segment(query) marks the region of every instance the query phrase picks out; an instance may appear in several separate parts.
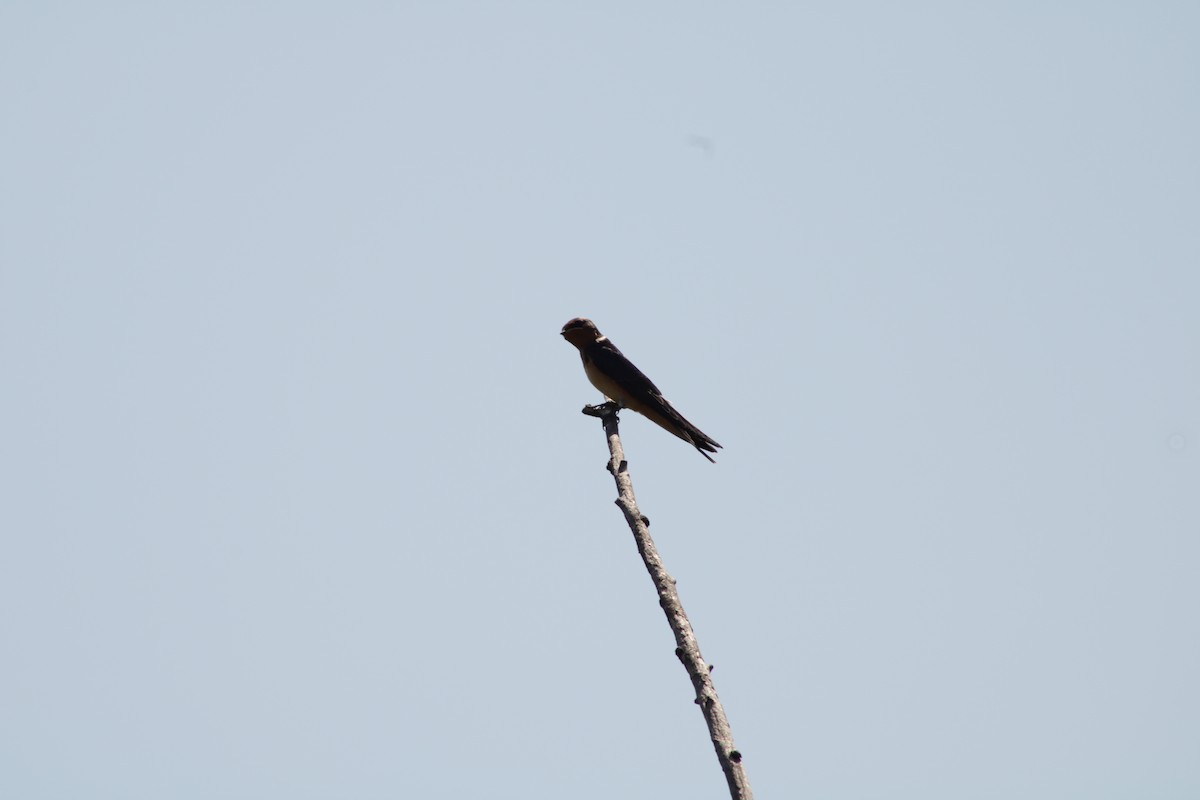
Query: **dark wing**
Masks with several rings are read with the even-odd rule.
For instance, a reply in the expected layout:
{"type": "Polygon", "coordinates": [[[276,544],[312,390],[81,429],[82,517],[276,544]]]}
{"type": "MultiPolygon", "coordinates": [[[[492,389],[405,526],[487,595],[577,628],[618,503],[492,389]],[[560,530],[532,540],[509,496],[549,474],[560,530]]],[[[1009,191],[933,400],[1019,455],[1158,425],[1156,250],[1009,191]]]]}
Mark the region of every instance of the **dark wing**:
{"type": "Polygon", "coordinates": [[[589,350],[588,355],[599,370],[617,380],[626,390],[647,400],[654,396],[661,397],[662,393],[649,378],[636,367],[611,341],[605,340],[594,344],[589,350]]]}
{"type": "Polygon", "coordinates": [[[714,461],[705,451],[714,452],[722,446],[701,431],[677,411],[662,395],[661,391],[609,341],[605,340],[594,344],[589,350],[588,354],[598,370],[614,379],[635,400],[629,406],[679,438],[691,444],[709,461],[714,461]]]}

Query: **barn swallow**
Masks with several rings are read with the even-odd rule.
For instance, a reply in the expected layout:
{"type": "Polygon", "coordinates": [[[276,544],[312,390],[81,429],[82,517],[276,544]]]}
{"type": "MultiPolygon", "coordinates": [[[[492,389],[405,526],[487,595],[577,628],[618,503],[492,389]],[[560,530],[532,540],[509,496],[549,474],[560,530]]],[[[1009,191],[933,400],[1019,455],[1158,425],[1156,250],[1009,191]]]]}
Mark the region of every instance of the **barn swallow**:
{"type": "Polygon", "coordinates": [[[628,408],[641,414],[672,434],[694,446],[710,462],[716,463],[708,452],[714,453],[722,446],[686,419],[663,397],[661,391],[587,318],[574,318],[564,325],[561,335],[579,350],[588,380],[608,399],[617,403],[620,408],[628,408]]]}

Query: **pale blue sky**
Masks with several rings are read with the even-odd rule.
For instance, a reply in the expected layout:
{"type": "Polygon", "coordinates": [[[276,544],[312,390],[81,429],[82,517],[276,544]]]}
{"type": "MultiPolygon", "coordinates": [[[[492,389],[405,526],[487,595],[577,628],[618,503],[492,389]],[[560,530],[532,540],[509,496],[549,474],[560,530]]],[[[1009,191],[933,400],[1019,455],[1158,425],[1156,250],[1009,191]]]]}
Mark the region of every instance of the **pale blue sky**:
{"type": "Polygon", "coordinates": [[[1200,792],[1200,50],[1200,6],[1190,3],[493,4],[459,3],[90,4],[10,2],[0,5],[0,439],[0,796],[15,798],[721,798],[726,791],[666,624],[617,508],[598,422],[577,412],[598,398],[558,330],[569,317],[589,315],[723,450],[715,466],[643,419],[626,414],[622,430],[639,498],[699,635],[760,798],[1195,798],[1200,792]]]}

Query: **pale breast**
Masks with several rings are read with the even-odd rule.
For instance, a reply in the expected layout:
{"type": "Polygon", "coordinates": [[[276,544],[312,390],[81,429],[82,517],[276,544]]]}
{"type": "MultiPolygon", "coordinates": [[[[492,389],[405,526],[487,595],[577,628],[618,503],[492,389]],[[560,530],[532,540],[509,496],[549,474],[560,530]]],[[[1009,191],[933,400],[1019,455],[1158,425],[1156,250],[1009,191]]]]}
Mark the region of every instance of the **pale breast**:
{"type": "Polygon", "coordinates": [[[627,407],[631,405],[631,396],[614,380],[602,372],[590,360],[584,359],[584,366],[586,375],[591,383],[608,399],[616,401],[621,405],[627,407]]]}

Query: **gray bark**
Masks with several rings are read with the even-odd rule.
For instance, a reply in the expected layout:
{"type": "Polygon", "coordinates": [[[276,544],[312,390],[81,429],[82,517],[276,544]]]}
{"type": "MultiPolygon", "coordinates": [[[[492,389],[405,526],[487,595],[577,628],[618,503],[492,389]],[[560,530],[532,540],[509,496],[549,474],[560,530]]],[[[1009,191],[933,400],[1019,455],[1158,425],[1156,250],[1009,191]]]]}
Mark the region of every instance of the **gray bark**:
{"type": "Polygon", "coordinates": [[[675,580],[666,570],[648,530],[649,520],[639,511],[618,431],[617,409],[612,403],[585,407],[582,413],[601,418],[611,454],[608,468],[615,480],[618,493],[616,504],[622,511],[631,530],[676,641],[675,653],[688,673],[696,694],[695,702],[702,711],[721,768],[725,775],[733,800],[752,800],[752,792],[742,762],[742,755],[735,747],[731,729],[711,678],[711,669],[703,659],[695,635],[677,592],[675,580]]]}

